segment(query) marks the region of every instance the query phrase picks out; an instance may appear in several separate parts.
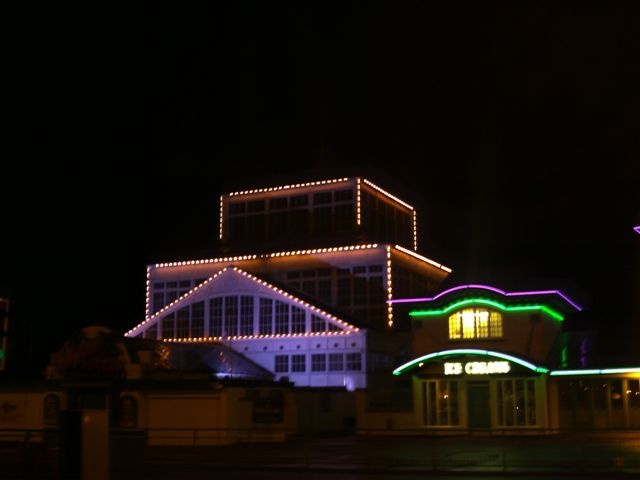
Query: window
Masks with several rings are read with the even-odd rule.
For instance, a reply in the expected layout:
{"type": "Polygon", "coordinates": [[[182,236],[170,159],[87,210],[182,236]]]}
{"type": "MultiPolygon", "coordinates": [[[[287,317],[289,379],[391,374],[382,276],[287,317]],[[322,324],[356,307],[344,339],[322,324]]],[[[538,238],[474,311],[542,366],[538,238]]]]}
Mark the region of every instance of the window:
{"type": "Polygon", "coordinates": [[[459,424],[458,405],[458,382],[446,380],[423,381],[421,386],[422,406],[422,420],[424,425],[433,426],[450,426],[459,424]]]}
{"type": "Polygon", "coordinates": [[[156,312],[176,299],[189,291],[189,290],[197,284],[190,280],[179,280],[181,281],[158,282],[153,282],[151,296],[152,303],[150,306],[151,312],[156,312]]]}
{"type": "Polygon", "coordinates": [[[346,370],[351,371],[361,371],[362,367],[361,353],[346,353],[346,370]]]}
{"type": "Polygon", "coordinates": [[[253,335],[253,319],[254,315],[253,308],[253,296],[240,296],[240,335],[253,335]]]}
{"type": "Polygon", "coordinates": [[[628,397],[628,403],[630,408],[635,409],[640,409],[640,380],[628,380],[628,383],[626,393],[628,397]]]}
{"type": "Polygon", "coordinates": [[[289,304],[276,300],[275,305],[275,334],[289,334],[289,304]]]}
{"type": "Polygon", "coordinates": [[[274,210],[287,209],[288,205],[288,198],[286,197],[277,197],[279,198],[274,198],[270,199],[269,204],[269,209],[274,210]]]}
{"type": "Polygon", "coordinates": [[[217,337],[222,337],[223,313],[223,301],[222,297],[218,297],[210,300],[210,336],[217,337]]]}
{"type": "Polygon", "coordinates": [[[502,327],[502,318],[500,313],[482,308],[468,308],[457,311],[449,317],[449,338],[453,340],[458,339],[497,338],[501,338],[503,334],[502,327]]]}
{"type": "Polygon", "coordinates": [[[248,202],[248,212],[252,213],[257,212],[263,212],[265,208],[265,201],[263,200],[254,200],[248,202]]]}
{"type": "Polygon", "coordinates": [[[174,338],[175,334],[175,314],[169,314],[161,319],[162,338],[174,338]]]}
{"type": "Polygon", "coordinates": [[[306,372],[306,356],[303,354],[295,354],[297,355],[292,355],[291,360],[291,372],[306,372]]]}
{"type": "Polygon", "coordinates": [[[190,308],[188,306],[177,310],[176,338],[185,338],[190,336],[189,331],[189,313],[190,308]]]}
{"type": "Polygon", "coordinates": [[[343,362],[343,354],[341,353],[332,353],[330,354],[329,355],[329,370],[332,371],[341,371],[344,369],[343,362]]]}
{"type": "Polygon", "coordinates": [[[191,323],[191,337],[204,337],[204,301],[194,303],[191,307],[191,316],[192,314],[191,323]]]}
{"type": "Polygon", "coordinates": [[[230,336],[236,336],[238,333],[238,296],[224,296],[225,304],[225,326],[226,328],[225,335],[230,336]]]}
{"type": "Polygon", "coordinates": [[[305,333],[305,310],[295,306],[291,306],[291,333],[305,333]]]}
{"type": "Polygon", "coordinates": [[[349,201],[353,199],[353,190],[351,189],[346,189],[342,190],[338,190],[334,192],[334,198],[335,202],[340,202],[349,201]]]}
{"type": "Polygon", "coordinates": [[[148,339],[157,339],[157,324],[155,324],[150,327],[144,331],[143,338],[148,339]]]}
{"type": "Polygon", "coordinates": [[[290,203],[291,207],[298,207],[307,206],[308,204],[308,196],[306,195],[298,195],[294,196],[290,196],[290,203]]]}
{"type": "Polygon", "coordinates": [[[268,335],[272,334],[273,314],[272,308],[273,300],[266,298],[260,298],[260,307],[259,330],[260,335],[268,335]]]}
{"type": "Polygon", "coordinates": [[[514,427],[536,425],[536,412],[535,385],[533,380],[527,379],[496,380],[497,398],[497,424],[501,426],[516,426],[514,427]]]}
{"type": "Polygon", "coordinates": [[[312,361],[311,369],[313,372],[326,371],[326,354],[312,354],[311,362],[312,361]]]}
{"type": "Polygon", "coordinates": [[[276,355],[275,358],[275,372],[288,372],[289,370],[289,359],[288,355],[276,355]]]}
{"type": "Polygon", "coordinates": [[[311,331],[314,332],[321,332],[326,331],[326,323],[324,319],[316,315],[311,314],[311,331]]]}
{"type": "Polygon", "coordinates": [[[239,214],[243,214],[245,211],[245,202],[236,202],[232,203],[229,203],[229,211],[230,215],[239,214]]]}
{"type": "Polygon", "coordinates": [[[327,204],[332,202],[332,192],[320,192],[314,194],[314,205],[327,204]]]}

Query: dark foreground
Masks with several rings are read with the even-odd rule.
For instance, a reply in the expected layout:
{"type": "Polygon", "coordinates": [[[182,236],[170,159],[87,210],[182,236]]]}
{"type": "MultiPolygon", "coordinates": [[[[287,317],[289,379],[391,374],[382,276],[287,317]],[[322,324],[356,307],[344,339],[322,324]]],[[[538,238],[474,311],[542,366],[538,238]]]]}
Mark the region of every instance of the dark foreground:
{"type": "MultiPolygon", "coordinates": [[[[388,436],[358,436],[292,437],[284,442],[262,443],[243,443],[221,446],[147,446],[143,435],[113,435],[110,440],[108,458],[109,480],[123,480],[149,478],[160,480],[179,479],[183,480],[217,478],[224,476],[225,480],[261,478],[284,480],[302,478],[315,480],[320,478],[361,479],[468,478],[494,478],[508,476],[512,478],[640,478],[640,432],[614,433],[567,433],[549,436],[523,437],[496,437],[484,435],[467,435],[460,437],[388,436]]],[[[20,479],[44,479],[82,478],[61,475],[59,446],[33,443],[27,447],[23,445],[0,446],[0,476],[3,480],[20,479]]]]}

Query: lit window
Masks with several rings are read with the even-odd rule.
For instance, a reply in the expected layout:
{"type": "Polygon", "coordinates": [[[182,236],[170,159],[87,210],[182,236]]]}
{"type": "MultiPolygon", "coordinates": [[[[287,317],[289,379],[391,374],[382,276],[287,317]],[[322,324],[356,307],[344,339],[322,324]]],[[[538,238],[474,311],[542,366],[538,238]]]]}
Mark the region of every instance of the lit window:
{"type": "Polygon", "coordinates": [[[503,334],[502,327],[502,317],[500,313],[481,308],[468,308],[457,311],[449,317],[449,339],[501,338],[503,334]]]}
{"type": "Polygon", "coordinates": [[[460,421],[458,412],[459,408],[458,403],[458,382],[445,380],[429,380],[431,381],[421,382],[422,423],[426,426],[450,426],[459,425],[460,421]]]}

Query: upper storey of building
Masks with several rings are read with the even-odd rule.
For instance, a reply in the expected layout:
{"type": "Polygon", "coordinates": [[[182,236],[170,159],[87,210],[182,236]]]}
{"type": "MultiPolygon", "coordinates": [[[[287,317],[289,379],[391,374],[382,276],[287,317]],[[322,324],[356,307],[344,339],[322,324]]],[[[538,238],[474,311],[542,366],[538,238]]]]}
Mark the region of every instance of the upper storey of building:
{"type": "Polygon", "coordinates": [[[562,323],[564,319],[582,308],[559,290],[547,290],[507,292],[492,286],[471,284],[454,287],[428,298],[395,299],[391,301],[397,306],[404,306],[412,320],[413,336],[413,352],[414,356],[429,355],[443,356],[465,354],[472,350],[474,354],[478,351],[487,352],[499,351],[503,354],[513,355],[549,367],[567,367],[573,359],[573,346],[569,344],[570,336],[563,336],[562,323]]]}
{"type": "Polygon", "coordinates": [[[219,236],[227,251],[255,250],[257,245],[264,249],[301,247],[316,248],[343,244],[382,243],[397,244],[411,250],[417,250],[416,213],[414,207],[366,179],[359,177],[345,177],[326,180],[233,192],[220,196],[220,211],[219,236]]]}

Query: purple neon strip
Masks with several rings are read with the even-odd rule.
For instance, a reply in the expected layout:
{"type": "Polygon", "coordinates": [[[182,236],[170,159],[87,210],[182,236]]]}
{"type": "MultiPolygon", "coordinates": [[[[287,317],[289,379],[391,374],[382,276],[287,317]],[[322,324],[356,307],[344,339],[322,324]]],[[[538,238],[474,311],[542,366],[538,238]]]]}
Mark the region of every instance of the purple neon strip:
{"type": "Polygon", "coordinates": [[[573,301],[567,296],[562,292],[558,290],[542,290],[538,291],[513,292],[511,292],[506,294],[506,296],[534,295],[539,294],[556,294],[558,295],[571,305],[578,311],[582,311],[582,307],[573,301]]]}
{"type": "Polygon", "coordinates": [[[635,232],[640,234],[640,224],[639,226],[635,226],[634,229],[635,232]]]}
{"type": "Polygon", "coordinates": [[[464,285],[453,287],[440,293],[433,297],[410,298],[406,299],[393,299],[388,301],[388,303],[403,303],[426,302],[433,301],[454,291],[472,288],[477,289],[483,289],[495,292],[505,296],[521,296],[528,295],[551,294],[557,294],[571,305],[578,311],[582,311],[582,308],[559,290],[542,290],[534,291],[512,292],[508,292],[491,286],[476,284],[467,284],[469,285],[464,285]]]}

